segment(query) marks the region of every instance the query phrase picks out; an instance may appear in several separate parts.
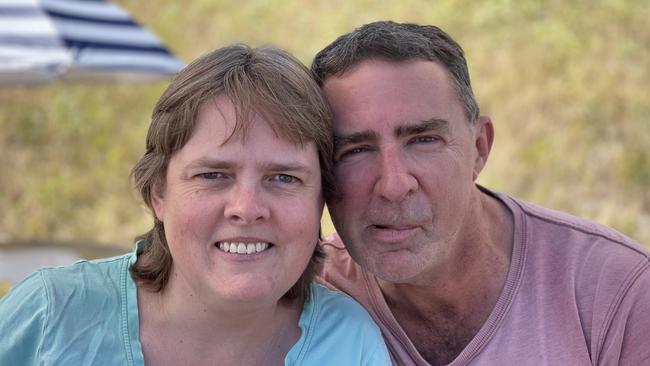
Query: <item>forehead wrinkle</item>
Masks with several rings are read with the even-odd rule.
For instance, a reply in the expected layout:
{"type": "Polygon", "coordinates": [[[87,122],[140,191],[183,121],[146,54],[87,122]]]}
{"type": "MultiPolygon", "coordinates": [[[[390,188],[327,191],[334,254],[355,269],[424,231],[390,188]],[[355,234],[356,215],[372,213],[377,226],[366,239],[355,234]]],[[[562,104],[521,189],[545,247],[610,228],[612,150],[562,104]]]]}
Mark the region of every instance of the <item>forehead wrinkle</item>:
{"type": "Polygon", "coordinates": [[[405,136],[414,135],[425,132],[436,132],[446,134],[449,132],[449,123],[447,120],[436,118],[432,118],[427,120],[411,124],[403,125],[399,126],[395,128],[394,133],[396,137],[401,137],[405,136]]]}

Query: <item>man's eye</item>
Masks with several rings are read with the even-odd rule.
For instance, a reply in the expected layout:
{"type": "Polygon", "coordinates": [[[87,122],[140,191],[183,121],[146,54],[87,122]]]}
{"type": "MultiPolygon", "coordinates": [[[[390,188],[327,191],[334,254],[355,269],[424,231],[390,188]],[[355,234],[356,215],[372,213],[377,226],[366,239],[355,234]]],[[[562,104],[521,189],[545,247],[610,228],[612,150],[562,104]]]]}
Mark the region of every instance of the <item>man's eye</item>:
{"type": "Polygon", "coordinates": [[[436,137],[432,136],[419,136],[412,139],[411,138],[411,143],[429,143],[439,141],[440,139],[436,137]]]}
{"type": "Polygon", "coordinates": [[[368,148],[361,146],[359,147],[349,148],[349,149],[341,151],[341,152],[337,154],[336,159],[337,161],[349,156],[352,156],[360,154],[365,152],[369,150],[368,148]]]}
{"type": "Polygon", "coordinates": [[[281,183],[289,184],[296,183],[300,182],[300,179],[294,176],[285,174],[277,174],[273,176],[272,175],[271,180],[274,181],[281,183]]]}

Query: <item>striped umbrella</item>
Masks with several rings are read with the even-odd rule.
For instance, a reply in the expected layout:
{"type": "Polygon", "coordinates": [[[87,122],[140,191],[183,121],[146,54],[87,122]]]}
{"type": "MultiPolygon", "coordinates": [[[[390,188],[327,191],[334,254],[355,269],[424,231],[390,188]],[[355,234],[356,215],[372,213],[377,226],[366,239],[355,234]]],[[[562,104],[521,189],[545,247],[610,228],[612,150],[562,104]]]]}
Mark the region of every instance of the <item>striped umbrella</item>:
{"type": "Polygon", "coordinates": [[[134,81],[169,78],[184,66],[150,31],[139,25],[122,9],[114,4],[101,0],[0,0],[0,85],[35,84],[60,79],[74,81],[134,81]]]}

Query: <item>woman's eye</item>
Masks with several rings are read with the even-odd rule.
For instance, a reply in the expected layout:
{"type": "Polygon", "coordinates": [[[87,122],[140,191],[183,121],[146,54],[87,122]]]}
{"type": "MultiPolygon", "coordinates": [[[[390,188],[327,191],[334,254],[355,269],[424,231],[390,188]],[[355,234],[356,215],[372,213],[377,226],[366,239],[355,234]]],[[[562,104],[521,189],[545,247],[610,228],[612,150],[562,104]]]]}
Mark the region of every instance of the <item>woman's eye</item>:
{"type": "Polygon", "coordinates": [[[211,180],[219,179],[227,177],[226,176],[226,175],[220,172],[206,172],[208,173],[204,173],[198,174],[198,177],[202,179],[211,180]]]}

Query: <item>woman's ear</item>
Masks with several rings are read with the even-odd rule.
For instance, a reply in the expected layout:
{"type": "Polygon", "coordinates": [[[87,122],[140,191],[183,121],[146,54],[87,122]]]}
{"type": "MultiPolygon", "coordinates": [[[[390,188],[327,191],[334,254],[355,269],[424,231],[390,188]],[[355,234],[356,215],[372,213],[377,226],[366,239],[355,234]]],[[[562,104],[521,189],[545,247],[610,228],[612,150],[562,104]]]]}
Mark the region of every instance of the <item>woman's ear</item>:
{"type": "Polygon", "coordinates": [[[492,145],[494,138],[494,129],[491,120],[488,116],[480,116],[476,123],[475,129],[476,133],[475,138],[475,146],[477,153],[474,165],[473,176],[473,180],[476,180],[486,164],[492,145]]]}
{"type": "Polygon", "coordinates": [[[159,221],[164,222],[164,185],[159,181],[152,184],[151,195],[151,201],[154,213],[154,214],[159,221]]]}

